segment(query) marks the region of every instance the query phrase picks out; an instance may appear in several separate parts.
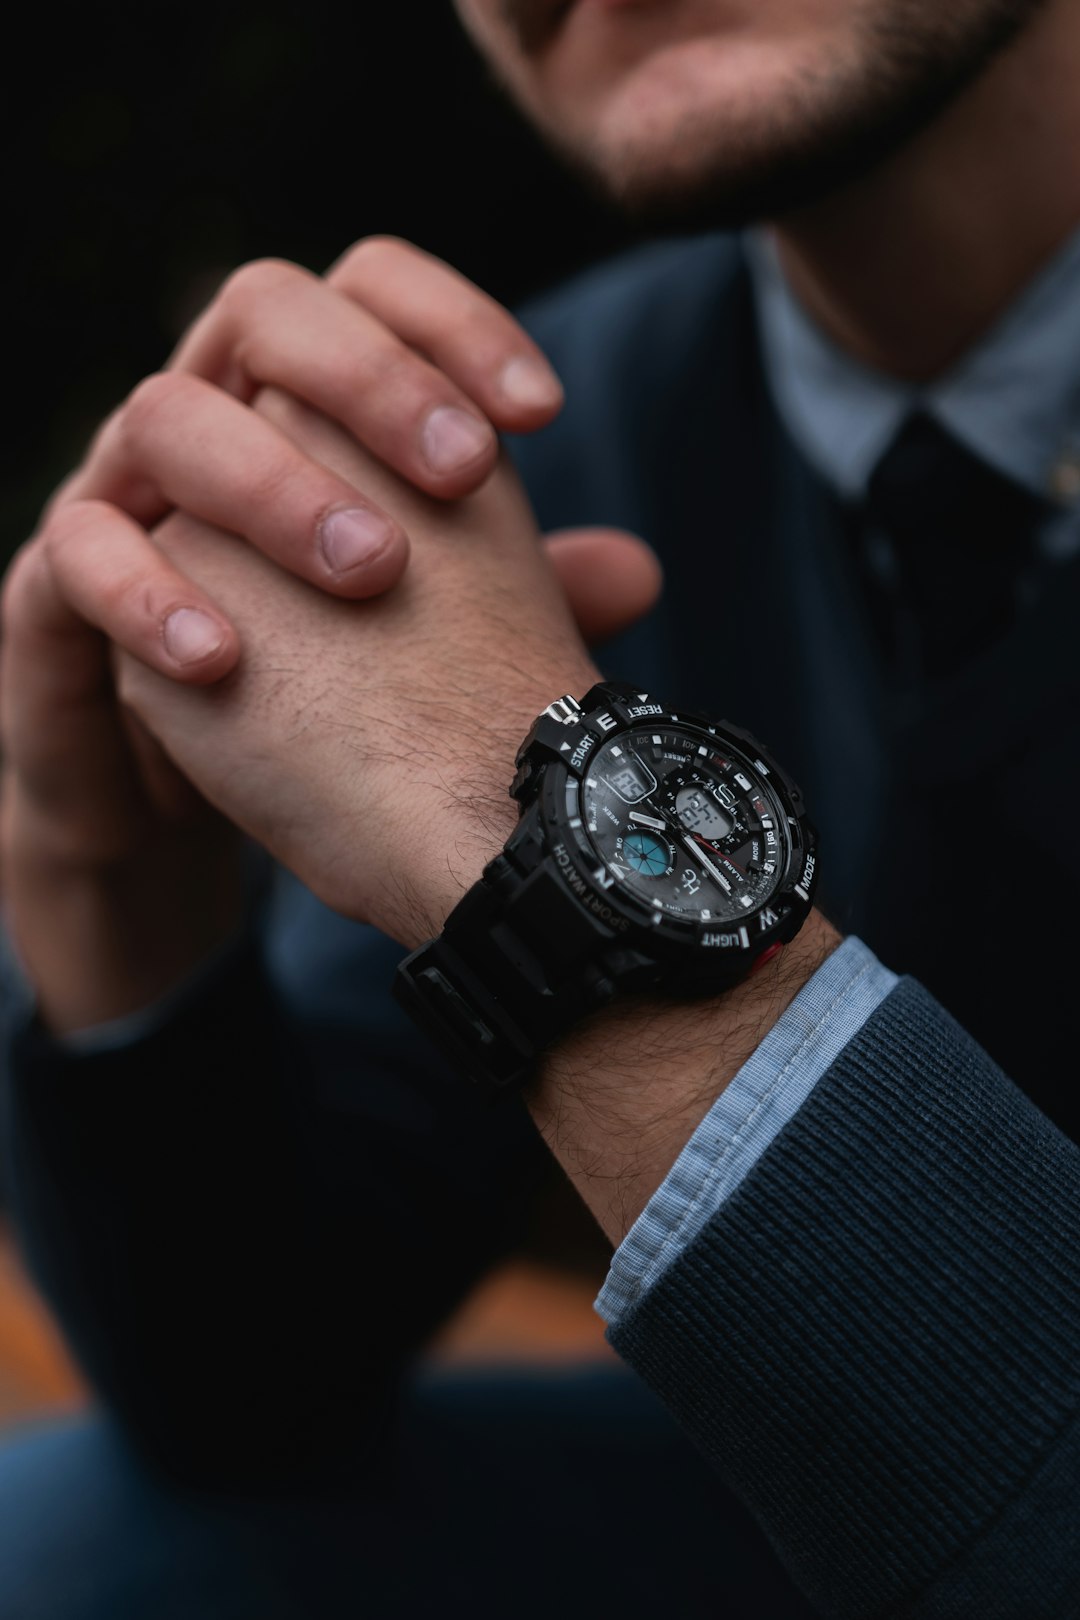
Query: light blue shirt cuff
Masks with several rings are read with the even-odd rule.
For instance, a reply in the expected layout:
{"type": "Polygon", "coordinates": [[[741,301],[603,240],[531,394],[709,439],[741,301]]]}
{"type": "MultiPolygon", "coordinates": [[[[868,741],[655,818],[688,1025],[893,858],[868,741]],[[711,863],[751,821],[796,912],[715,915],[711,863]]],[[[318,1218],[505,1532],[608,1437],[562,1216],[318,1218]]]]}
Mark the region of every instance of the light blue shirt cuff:
{"type": "Polygon", "coordinates": [[[787,1124],[840,1053],[899,980],[860,940],[851,935],[826,959],[713,1105],[669,1172],[616,1251],[594,1309],[612,1327],[633,1308],[705,1226],[787,1124]]]}

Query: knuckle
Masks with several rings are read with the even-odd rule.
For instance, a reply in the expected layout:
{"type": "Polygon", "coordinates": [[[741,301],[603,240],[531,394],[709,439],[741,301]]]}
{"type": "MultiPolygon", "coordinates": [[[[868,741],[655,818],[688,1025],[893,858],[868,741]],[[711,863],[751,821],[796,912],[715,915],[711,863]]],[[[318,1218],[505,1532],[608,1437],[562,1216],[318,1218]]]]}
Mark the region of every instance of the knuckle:
{"type": "Polygon", "coordinates": [[[259,457],[249,465],[245,478],[246,496],[250,503],[262,510],[269,510],[280,505],[290,493],[294,494],[301,474],[306,470],[303,457],[278,450],[275,454],[259,457]]]}
{"type": "Polygon", "coordinates": [[[446,401],[453,391],[423,358],[389,332],[370,332],[341,345],[322,375],[323,409],[352,426],[352,431],[367,445],[384,442],[387,433],[396,434],[415,416],[422,415],[434,400],[446,401]]]}
{"type": "Polygon", "coordinates": [[[95,593],[106,622],[120,626],[142,625],[144,621],[156,619],[153,585],[153,581],[139,574],[130,574],[119,578],[96,582],[95,593]]]}
{"type": "Polygon", "coordinates": [[[483,366],[499,364],[509,358],[524,355],[539,357],[534,344],[513,314],[488,293],[470,283],[463,283],[454,299],[448,301],[443,327],[448,344],[460,353],[469,355],[483,366]]]}
{"type": "Polygon", "coordinates": [[[455,350],[468,353],[490,364],[496,363],[510,353],[520,350],[520,338],[516,338],[516,325],[499,307],[478,295],[462,301],[446,324],[445,338],[455,350]]]}
{"type": "MultiPolygon", "coordinates": [[[[118,630],[122,625],[128,633],[131,627],[157,617],[156,598],[158,594],[155,563],[150,561],[113,570],[95,566],[95,559],[84,550],[68,544],[62,554],[48,553],[47,565],[54,587],[68,602],[78,602],[80,614],[99,624],[109,624],[118,630]]],[[[100,531],[95,538],[99,543],[102,539],[100,531]]]]}
{"type": "Polygon", "coordinates": [[[255,304],[284,285],[292,283],[306,274],[301,267],[285,259],[267,257],[247,262],[228,274],[217,295],[218,304],[239,315],[255,304]]]}
{"type": "Polygon", "coordinates": [[[72,546],[84,546],[89,534],[99,532],[103,524],[115,523],[118,515],[116,508],[96,497],[71,500],[57,509],[41,532],[41,543],[47,560],[54,564],[61,564],[72,546]]]}
{"type": "Polygon", "coordinates": [[[116,416],[116,430],[120,437],[130,443],[141,443],[162,416],[172,412],[180,398],[189,395],[194,380],[185,373],[164,371],[151,374],[140,381],[132,391],[116,416]]]}
{"type": "Polygon", "coordinates": [[[352,378],[352,395],[354,403],[358,396],[371,396],[378,403],[380,416],[397,416],[404,402],[419,389],[425,395],[433,393],[434,387],[423,387],[424,367],[419,358],[397,342],[391,340],[369,345],[357,359],[352,378]]]}
{"type": "Polygon", "coordinates": [[[401,238],[390,234],[376,234],[362,239],[347,250],[329,278],[333,282],[355,282],[371,275],[386,273],[393,265],[400,265],[402,256],[416,256],[418,251],[414,246],[401,238]]]}

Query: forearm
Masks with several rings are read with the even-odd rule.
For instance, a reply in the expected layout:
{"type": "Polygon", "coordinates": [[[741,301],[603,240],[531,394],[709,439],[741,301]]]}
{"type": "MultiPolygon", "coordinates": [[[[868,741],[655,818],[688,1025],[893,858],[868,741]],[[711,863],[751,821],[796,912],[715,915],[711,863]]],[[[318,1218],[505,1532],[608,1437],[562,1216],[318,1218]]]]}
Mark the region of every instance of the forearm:
{"type": "Polygon", "coordinates": [[[654,997],[622,1002],[594,1016],[548,1055],[526,1093],[527,1103],[546,1142],[613,1244],[619,1244],[709,1109],[818,968],[840,943],[840,934],[816,911],[793,942],[742,985],[716,998],[680,1003],[654,997]]]}

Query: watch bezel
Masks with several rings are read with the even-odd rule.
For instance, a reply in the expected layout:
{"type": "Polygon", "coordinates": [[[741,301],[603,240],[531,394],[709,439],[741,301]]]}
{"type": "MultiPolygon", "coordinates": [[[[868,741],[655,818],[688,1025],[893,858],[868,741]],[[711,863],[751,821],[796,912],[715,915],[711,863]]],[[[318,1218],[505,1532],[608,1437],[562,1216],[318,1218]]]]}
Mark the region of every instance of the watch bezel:
{"type": "Polygon", "coordinates": [[[665,965],[681,966],[720,980],[741,977],[766,950],[795,936],[812,910],[817,881],[817,834],[803,807],[801,792],[755,737],[729,722],[656,704],[643,692],[635,704],[608,689],[601,702],[585,709],[564,727],[554,721],[544,734],[535,734],[520,758],[540,769],[536,802],[546,848],[556,857],[561,844],[566,858],[555,863],[565,886],[595,917],[607,913],[621,925],[611,927],[613,943],[638,951],[665,965]],[[598,882],[599,857],[590,840],[580,805],[580,790],[598,748],[645,724],[699,735],[706,742],[720,743],[762,776],[784,812],[789,849],[784,873],[767,901],[734,924],[681,918],[651,908],[646,900],[613,878],[610,885],[598,882]],[[578,794],[578,815],[573,814],[567,798],[571,782],[578,794]]]}

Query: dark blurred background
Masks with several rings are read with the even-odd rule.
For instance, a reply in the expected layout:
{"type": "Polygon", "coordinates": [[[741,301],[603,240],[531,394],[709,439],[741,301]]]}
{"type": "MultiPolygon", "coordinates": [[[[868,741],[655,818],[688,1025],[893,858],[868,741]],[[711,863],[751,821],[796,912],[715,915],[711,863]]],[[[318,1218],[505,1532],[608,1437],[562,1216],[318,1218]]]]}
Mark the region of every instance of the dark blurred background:
{"type": "Polygon", "coordinates": [[[3,441],[0,549],[5,555],[31,532],[46,496],[80,458],[93,431],[143,375],[161,367],[182,332],[231,268],[257,256],[284,256],[320,273],[352,242],[369,233],[397,233],[442,256],[509,305],[633,240],[630,229],[562,171],[506,105],[456,23],[449,1],[345,8],[320,0],[270,0],[213,6],[197,0],[182,7],[26,8],[20,16],[20,45],[6,44],[2,114],[7,219],[4,299],[15,362],[8,372],[9,423],[3,441]]]}

